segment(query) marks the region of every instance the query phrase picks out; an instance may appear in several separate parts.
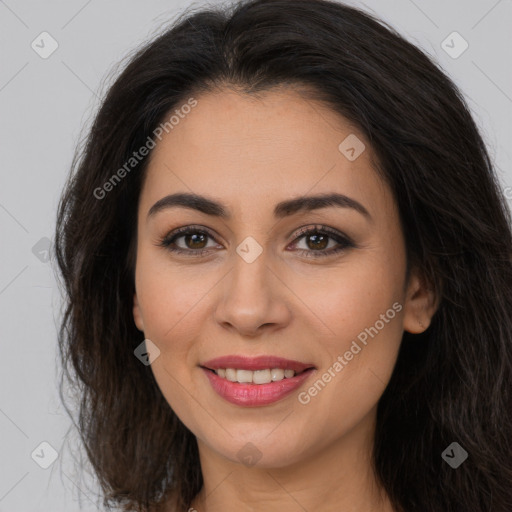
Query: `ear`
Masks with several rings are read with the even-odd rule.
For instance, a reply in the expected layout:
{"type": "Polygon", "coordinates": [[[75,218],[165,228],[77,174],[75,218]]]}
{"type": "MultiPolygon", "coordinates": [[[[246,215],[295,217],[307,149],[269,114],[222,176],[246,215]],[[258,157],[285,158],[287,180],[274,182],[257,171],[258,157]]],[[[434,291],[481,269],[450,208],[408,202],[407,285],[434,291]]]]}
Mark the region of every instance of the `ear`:
{"type": "Polygon", "coordinates": [[[417,269],[412,269],[407,288],[406,293],[403,321],[404,330],[410,333],[417,334],[424,332],[430,325],[432,318],[438,307],[439,303],[439,297],[437,297],[431,285],[417,269]]]}
{"type": "Polygon", "coordinates": [[[133,315],[135,324],[140,331],[143,332],[144,328],[142,316],[138,300],[137,295],[138,294],[134,293],[133,304],[133,315]]]}

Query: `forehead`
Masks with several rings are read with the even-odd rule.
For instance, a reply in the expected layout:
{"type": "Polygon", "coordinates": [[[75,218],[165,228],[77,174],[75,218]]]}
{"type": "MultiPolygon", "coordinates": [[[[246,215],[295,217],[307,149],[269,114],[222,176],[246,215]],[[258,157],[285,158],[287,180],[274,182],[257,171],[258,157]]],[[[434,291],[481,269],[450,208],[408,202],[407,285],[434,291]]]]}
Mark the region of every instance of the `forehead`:
{"type": "MultiPolygon", "coordinates": [[[[367,204],[368,209],[392,208],[390,192],[378,176],[373,166],[374,156],[371,148],[360,131],[326,105],[307,98],[294,90],[280,89],[253,96],[229,90],[224,90],[194,97],[198,104],[183,114],[175,125],[164,134],[153,150],[147,170],[142,199],[147,208],[167,193],[178,191],[225,198],[225,204],[231,204],[241,215],[244,208],[255,207],[270,210],[271,206],[285,198],[314,193],[337,192],[352,196],[367,204]]],[[[179,111],[180,104],[173,109],[179,111]]]]}

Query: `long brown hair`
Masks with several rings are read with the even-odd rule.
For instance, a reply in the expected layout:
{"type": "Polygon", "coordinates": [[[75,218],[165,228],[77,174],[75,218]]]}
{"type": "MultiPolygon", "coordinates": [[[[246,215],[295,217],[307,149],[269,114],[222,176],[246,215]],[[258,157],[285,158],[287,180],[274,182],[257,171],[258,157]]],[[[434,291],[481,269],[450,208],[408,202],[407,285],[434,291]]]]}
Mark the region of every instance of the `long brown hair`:
{"type": "Polygon", "coordinates": [[[104,495],[104,503],[142,512],[175,495],[177,510],[185,510],[203,485],[196,440],[167,404],[150,370],[134,356],[134,349],[144,340],[132,318],[137,205],[148,157],[144,157],[127,173],[117,173],[166,118],[190,96],[233,84],[250,94],[288,84],[307,86],[317,98],[360,128],[380,159],[376,170],[389,183],[398,206],[407,247],[408,264],[418,266],[440,294],[440,305],[428,330],[420,335],[404,334],[396,368],[379,403],[373,463],[377,474],[397,510],[431,512],[467,510],[474,512],[511,512],[512,504],[512,240],[510,214],[491,161],[464,98],[452,81],[422,52],[382,22],[357,9],[327,0],[253,0],[184,14],[174,25],[137,52],[109,89],[83,145],[79,147],[59,206],[56,236],[56,255],[65,288],[66,307],[58,338],[63,370],[61,387],[68,385],[78,391],[78,415],[75,423],[104,495]],[[455,440],[470,454],[467,460],[454,470],[441,457],[442,452],[455,440]]]}

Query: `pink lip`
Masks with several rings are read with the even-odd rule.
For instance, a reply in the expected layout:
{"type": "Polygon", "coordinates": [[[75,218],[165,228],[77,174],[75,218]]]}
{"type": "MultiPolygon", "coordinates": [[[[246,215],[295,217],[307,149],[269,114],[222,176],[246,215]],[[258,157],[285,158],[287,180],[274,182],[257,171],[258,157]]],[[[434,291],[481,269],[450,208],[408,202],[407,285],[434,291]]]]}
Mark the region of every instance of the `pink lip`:
{"type": "Polygon", "coordinates": [[[312,364],[307,364],[272,356],[262,356],[254,358],[239,356],[226,356],[207,361],[201,366],[213,389],[223,398],[233,404],[247,407],[256,406],[261,406],[276,402],[288,395],[300,386],[315,370],[312,364]],[[253,384],[233,382],[219,376],[211,370],[220,368],[230,368],[252,370],[270,369],[274,368],[291,369],[301,373],[293,377],[266,384],[253,384]]]}

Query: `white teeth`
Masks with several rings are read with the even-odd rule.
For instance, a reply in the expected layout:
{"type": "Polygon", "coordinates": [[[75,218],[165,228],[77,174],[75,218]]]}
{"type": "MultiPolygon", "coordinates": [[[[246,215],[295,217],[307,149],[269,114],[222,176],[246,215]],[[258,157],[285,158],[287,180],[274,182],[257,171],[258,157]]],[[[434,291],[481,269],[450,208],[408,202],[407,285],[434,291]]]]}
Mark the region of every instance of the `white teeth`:
{"type": "Polygon", "coordinates": [[[271,372],[271,377],[272,381],[276,381],[281,380],[285,377],[285,370],[281,369],[272,369],[271,372]]]}
{"type": "Polygon", "coordinates": [[[225,369],[225,378],[230,381],[235,382],[237,379],[237,371],[234,369],[229,368],[231,369],[225,369]]]}
{"type": "Polygon", "coordinates": [[[252,371],[240,369],[226,368],[228,369],[219,369],[215,370],[217,375],[232,382],[262,384],[267,384],[273,382],[282,380],[285,378],[291,378],[296,375],[295,371],[287,368],[286,370],[277,368],[252,371]]]}
{"type": "Polygon", "coordinates": [[[253,372],[248,370],[244,370],[238,369],[236,372],[237,381],[241,383],[252,383],[253,377],[253,372]]]}
{"type": "Polygon", "coordinates": [[[271,382],[272,381],[271,376],[271,370],[267,369],[263,370],[258,370],[253,372],[252,381],[255,384],[266,384],[271,382]]]}

